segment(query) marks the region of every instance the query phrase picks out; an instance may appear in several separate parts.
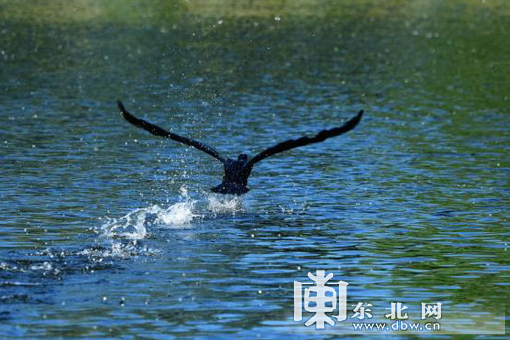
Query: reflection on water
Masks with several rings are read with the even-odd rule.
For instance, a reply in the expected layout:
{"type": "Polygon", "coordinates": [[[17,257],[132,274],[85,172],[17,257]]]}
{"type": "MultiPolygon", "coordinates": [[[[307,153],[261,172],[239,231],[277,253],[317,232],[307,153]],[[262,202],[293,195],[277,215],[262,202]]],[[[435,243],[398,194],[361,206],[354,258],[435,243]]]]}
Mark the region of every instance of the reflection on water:
{"type": "Polygon", "coordinates": [[[443,312],[498,314],[508,303],[509,268],[508,245],[509,160],[508,105],[509,5],[503,1],[347,1],[340,4],[299,1],[127,2],[123,5],[74,0],[71,7],[55,0],[46,5],[0,0],[0,115],[4,124],[0,137],[0,302],[0,334],[15,337],[99,337],[172,335],[250,337],[316,336],[293,322],[293,281],[306,279],[307,273],[322,269],[349,283],[348,302],[368,301],[381,315],[391,302],[399,301],[419,309],[420,302],[443,301],[443,312]],[[340,124],[362,108],[367,112],[357,129],[341,137],[267,159],[255,167],[249,185],[251,191],[243,199],[217,196],[205,191],[221,181],[222,165],[208,155],[149,135],[123,122],[114,106],[117,98],[123,99],[136,114],[162,126],[207,143],[230,156],[245,152],[252,155],[277,142],[340,124]]]}

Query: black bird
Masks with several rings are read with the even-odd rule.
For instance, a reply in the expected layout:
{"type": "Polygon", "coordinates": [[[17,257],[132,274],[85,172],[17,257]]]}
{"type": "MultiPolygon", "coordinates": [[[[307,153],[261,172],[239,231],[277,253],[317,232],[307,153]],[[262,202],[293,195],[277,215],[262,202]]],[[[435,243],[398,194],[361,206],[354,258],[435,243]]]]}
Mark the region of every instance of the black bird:
{"type": "Polygon", "coordinates": [[[266,149],[250,159],[247,154],[240,154],[236,160],[222,157],[218,151],[211,147],[198,141],[193,140],[167,131],[144,120],[135,117],[126,110],[122,102],[118,99],[117,104],[123,118],[127,120],[128,122],[157,136],[168,138],[176,141],[196,148],[210,155],[224,164],[224,173],[222,183],[210,189],[215,193],[241,195],[250,191],[247,187],[248,179],[255,164],[260,161],[272,155],[305,145],[321,142],[329,138],[337,136],[352,130],[359,122],[363,113],[363,109],[359,113],[348,121],[343,126],[323,130],[313,137],[310,138],[305,136],[297,139],[288,140],[266,149]]]}

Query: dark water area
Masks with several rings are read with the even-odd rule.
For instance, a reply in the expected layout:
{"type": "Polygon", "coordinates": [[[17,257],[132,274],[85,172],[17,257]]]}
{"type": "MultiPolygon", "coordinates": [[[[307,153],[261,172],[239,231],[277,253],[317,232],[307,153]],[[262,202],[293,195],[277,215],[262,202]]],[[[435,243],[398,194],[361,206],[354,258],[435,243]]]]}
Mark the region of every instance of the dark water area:
{"type": "Polygon", "coordinates": [[[472,319],[496,316],[505,319],[504,310],[509,305],[510,137],[510,5],[503,1],[401,1],[317,2],[253,1],[172,2],[118,1],[107,4],[75,0],[69,7],[56,0],[47,4],[1,0],[0,13],[0,213],[0,336],[9,338],[124,337],[319,338],[346,335],[331,327],[322,333],[293,320],[293,281],[309,281],[306,273],[324,270],[349,283],[348,306],[368,301],[380,317],[393,302],[402,302],[418,312],[422,302],[442,302],[444,315],[462,315],[460,329],[483,329],[472,324],[472,319]],[[244,151],[252,156],[275,143],[339,125],[363,108],[366,113],[359,126],[348,134],[266,159],[255,167],[248,186],[252,189],[243,199],[222,199],[207,190],[221,182],[222,164],[202,152],[145,133],[122,120],[114,103],[121,98],[132,113],[175,132],[205,142],[231,158],[244,151]]]}

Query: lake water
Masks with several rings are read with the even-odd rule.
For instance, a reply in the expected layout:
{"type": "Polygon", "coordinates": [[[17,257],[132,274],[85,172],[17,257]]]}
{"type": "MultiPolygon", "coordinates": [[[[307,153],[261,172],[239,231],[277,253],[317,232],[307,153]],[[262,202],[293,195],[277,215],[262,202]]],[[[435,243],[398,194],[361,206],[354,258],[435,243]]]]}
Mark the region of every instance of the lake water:
{"type": "Polygon", "coordinates": [[[505,1],[346,1],[339,4],[332,1],[189,1],[150,2],[50,1],[46,3],[2,0],[0,4],[0,174],[0,335],[13,338],[124,337],[318,338],[346,334],[332,326],[321,332],[293,320],[294,281],[311,282],[307,275],[321,269],[348,283],[348,317],[358,302],[371,303],[374,316],[382,317],[393,302],[403,302],[418,322],[422,303],[441,302],[444,319],[457,314],[459,331],[503,331],[505,307],[509,305],[510,109],[510,5],[505,1]],[[206,142],[232,158],[243,151],[252,155],[275,143],[339,125],[363,108],[366,113],[358,128],[345,135],[266,159],[255,167],[249,182],[250,191],[242,200],[224,199],[207,192],[221,181],[222,167],[218,161],[194,149],[149,135],[122,120],[114,102],[119,98],[135,114],[170,130],[206,142]],[[473,323],[473,319],[489,321],[500,318],[492,327],[473,323]]]}

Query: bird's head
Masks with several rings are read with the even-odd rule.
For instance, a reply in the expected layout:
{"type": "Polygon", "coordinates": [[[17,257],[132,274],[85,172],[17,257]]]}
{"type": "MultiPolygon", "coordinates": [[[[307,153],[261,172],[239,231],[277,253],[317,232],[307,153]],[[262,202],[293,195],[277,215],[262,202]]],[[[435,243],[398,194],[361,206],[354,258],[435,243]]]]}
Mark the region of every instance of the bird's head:
{"type": "Polygon", "coordinates": [[[248,158],[247,154],[241,154],[239,155],[237,160],[244,163],[245,162],[249,159],[248,158]]]}

